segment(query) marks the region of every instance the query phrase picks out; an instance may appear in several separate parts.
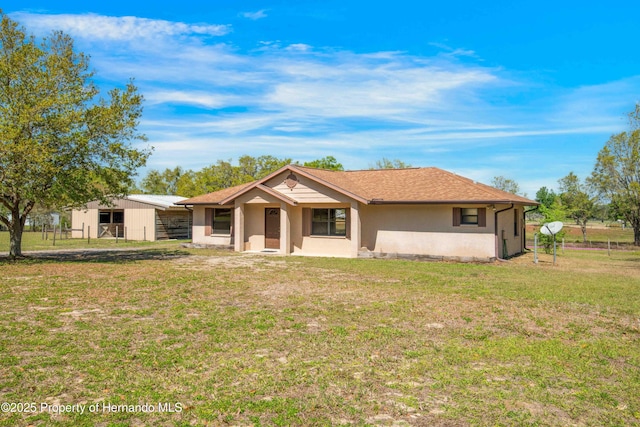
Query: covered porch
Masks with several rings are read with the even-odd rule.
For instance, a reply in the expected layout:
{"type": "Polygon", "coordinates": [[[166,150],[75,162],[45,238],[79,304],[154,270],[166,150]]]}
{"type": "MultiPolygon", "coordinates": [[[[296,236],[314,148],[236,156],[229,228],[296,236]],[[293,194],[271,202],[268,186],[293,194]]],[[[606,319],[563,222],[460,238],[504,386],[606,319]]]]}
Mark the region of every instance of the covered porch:
{"type": "Polygon", "coordinates": [[[344,203],[308,203],[302,204],[278,194],[272,194],[256,189],[235,200],[233,211],[233,249],[238,252],[269,252],[284,255],[300,255],[357,257],[361,242],[361,225],[358,202],[344,203]]]}

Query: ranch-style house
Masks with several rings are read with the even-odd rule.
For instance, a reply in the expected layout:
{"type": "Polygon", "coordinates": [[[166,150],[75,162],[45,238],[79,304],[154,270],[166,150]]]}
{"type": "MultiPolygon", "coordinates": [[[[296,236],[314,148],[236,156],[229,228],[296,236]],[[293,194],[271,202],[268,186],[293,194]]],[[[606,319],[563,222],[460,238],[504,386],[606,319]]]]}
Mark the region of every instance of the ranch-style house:
{"type": "Polygon", "coordinates": [[[513,256],[525,251],[525,207],[539,205],[535,201],[491,187],[435,167],[352,171],[335,171],[288,165],[262,179],[178,202],[193,209],[192,243],[215,246],[230,246],[239,252],[275,252],[286,255],[353,257],[405,257],[481,261],[489,261],[513,256]]]}

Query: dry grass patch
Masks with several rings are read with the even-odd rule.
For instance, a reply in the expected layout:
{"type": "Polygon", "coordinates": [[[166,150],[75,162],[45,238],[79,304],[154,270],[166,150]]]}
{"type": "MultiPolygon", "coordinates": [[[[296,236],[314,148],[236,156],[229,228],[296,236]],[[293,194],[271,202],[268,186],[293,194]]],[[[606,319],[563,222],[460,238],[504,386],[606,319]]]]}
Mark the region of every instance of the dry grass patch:
{"type": "Polygon", "coordinates": [[[58,402],[62,404],[111,404],[180,403],[182,412],[130,412],[70,414],[32,413],[0,413],[0,425],[447,425],[630,425],[640,423],[640,275],[637,270],[639,254],[566,253],[554,267],[545,259],[535,266],[530,255],[505,263],[486,265],[370,260],[319,259],[228,254],[195,250],[130,257],[123,263],[116,258],[54,262],[50,259],[0,265],[0,400],[10,402],[58,402]]]}

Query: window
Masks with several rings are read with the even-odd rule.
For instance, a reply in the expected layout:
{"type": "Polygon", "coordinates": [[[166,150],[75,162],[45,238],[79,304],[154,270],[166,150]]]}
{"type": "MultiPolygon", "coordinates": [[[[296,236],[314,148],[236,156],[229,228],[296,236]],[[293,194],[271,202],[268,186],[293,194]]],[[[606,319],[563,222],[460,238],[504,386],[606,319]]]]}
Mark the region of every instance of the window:
{"type": "Polygon", "coordinates": [[[124,223],[124,211],[114,211],[112,217],[112,222],[115,223],[124,223]]]}
{"type": "Polygon", "coordinates": [[[322,236],[347,236],[346,212],[346,208],[339,208],[337,209],[312,209],[311,235],[322,236]]]}
{"type": "Polygon", "coordinates": [[[99,214],[99,223],[102,224],[107,224],[111,223],[111,212],[109,211],[100,211],[99,214]]]}
{"type": "Polygon", "coordinates": [[[104,210],[99,212],[99,224],[120,224],[124,223],[124,210],[110,211],[104,210]]]}
{"type": "Polygon", "coordinates": [[[231,233],[231,209],[213,209],[212,220],[212,234],[223,234],[227,235],[231,233]]]}
{"type": "Polygon", "coordinates": [[[462,208],[461,211],[461,224],[466,225],[478,225],[478,209],[476,208],[462,208]]]}
{"type": "Polygon", "coordinates": [[[478,227],[486,227],[486,208],[466,208],[454,207],[453,210],[453,226],[458,227],[462,225],[474,225],[478,227]]]}

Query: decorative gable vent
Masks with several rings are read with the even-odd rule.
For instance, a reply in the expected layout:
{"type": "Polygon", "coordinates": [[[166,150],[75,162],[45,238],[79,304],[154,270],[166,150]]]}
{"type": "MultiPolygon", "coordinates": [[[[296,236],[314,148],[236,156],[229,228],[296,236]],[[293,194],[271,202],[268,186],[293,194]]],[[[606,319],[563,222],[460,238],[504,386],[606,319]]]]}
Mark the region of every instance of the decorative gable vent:
{"type": "Polygon", "coordinates": [[[288,188],[289,188],[292,190],[298,183],[299,182],[297,176],[292,173],[291,173],[286,177],[285,181],[284,181],[288,188]]]}

